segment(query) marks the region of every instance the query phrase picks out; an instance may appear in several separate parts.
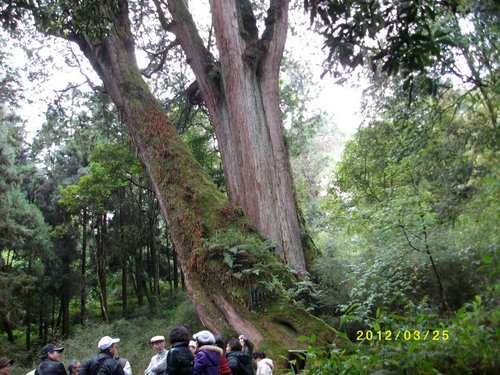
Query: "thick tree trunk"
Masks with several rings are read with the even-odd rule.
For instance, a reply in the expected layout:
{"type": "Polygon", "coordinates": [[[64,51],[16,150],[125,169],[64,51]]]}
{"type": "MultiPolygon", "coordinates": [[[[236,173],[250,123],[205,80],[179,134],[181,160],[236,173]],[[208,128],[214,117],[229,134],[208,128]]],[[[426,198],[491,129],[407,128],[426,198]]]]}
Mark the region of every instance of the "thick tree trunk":
{"type": "MultiPolygon", "coordinates": [[[[293,278],[266,249],[258,251],[244,241],[239,246],[229,249],[219,242],[223,236],[233,238],[232,233],[241,233],[239,238],[252,237],[255,242],[257,237],[254,230],[238,208],[230,204],[197,162],[179,137],[158,100],[154,98],[141,76],[135,59],[133,38],[130,31],[127,3],[121,0],[120,8],[114,15],[114,21],[106,38],[97,42],[78,35],[72,36],[102,79],[122,118],[127,127],[140,159],[145,167],[158,198],[162,214],[168,224],[171,236],[185,280],[186,287],[204,324],[210,329],[218,333],[230,331],[247,335],[258,345],[267,342],[269,349],[275,352],[285,347],[298,345],[296,339],[299,335],[316,333],[320,339],[332,340],[333,330],[303,310],[295,307],[277,294],[265,293],[264,288],[258,293],[251,293],[263,283],[271,282],[273,276],[269,269],[272,262],[285,277],[293,278]],[[261,267],[261,272],[240,275],[222,259],[224,254],[233,252],[242,272],[261,267]]],[[[245,106],[244,111],[253,110],[245,106]]],[[[263,128],[256,132],[267,132],[263,128]]]]}
{"type": "Polygon", "coordinates": [[[272,1],[266,18],[266,30],[259,40],[256,22],[251,9],[250,1],[214,0],[210,2],[220,61],[216,63],[213,57],[203,45],[185,2],[181,0],[172,0],[167,3],[174,22],[167,30],[174,32],[184,51],[196,77],[200,92],[214,126],[224,168],[226,185],[230,202],[239,206],[261,234],[275,243],[275,251],[282,256],[289,265],[301,272],[306,272],[306,262],[300,236],[300,226],[294,196],[289,160],[282,132],[280,114],[278,77],[287,31],[288,0],[272,1]]]}

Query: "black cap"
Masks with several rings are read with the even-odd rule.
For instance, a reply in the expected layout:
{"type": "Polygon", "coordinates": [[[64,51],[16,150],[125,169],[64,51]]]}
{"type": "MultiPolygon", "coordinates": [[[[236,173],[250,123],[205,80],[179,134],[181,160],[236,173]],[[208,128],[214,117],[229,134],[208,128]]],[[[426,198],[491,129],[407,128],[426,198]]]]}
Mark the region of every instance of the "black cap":
{"type": "Polygon", "coordinates": [[[14,362],[14,360],[6,358],[0,358],[0,369],[9,366],[7,365],[12,365],[14,362]]]}
{"type": "Polygon", "coordinates": [[[51,352],[55,351],[59,352],[63,352],[64,351],[64,347],[58,347],[53,344],[48,344],[44,346],[41,351],[42,356],[44,356],[51,352]]]}

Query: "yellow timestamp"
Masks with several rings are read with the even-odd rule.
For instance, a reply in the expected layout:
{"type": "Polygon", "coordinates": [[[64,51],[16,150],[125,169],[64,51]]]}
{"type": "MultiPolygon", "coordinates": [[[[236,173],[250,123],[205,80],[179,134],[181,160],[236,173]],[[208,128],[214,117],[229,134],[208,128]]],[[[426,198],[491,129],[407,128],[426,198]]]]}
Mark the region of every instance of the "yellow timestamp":
{"type": "Polygon", "coordinates": [[[448,328],[441,330],[428,330],[424,331],[418,330],[399,330],[395,331],[389,330],[358,330],[356,333],[356,341],[371,341],[375,340],[382,341],[396,341],[400,340],[409,341],[447,341],[450,336],[448,328]]]}

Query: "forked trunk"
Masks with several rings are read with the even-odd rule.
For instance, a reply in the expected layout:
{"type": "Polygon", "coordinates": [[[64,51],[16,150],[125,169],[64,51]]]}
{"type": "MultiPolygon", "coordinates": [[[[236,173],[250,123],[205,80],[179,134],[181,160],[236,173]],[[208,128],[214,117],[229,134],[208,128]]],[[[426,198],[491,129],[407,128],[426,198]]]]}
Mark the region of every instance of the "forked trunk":
{"type": "Polygon", "coordinates": [[[281,128],[278,81],[280,64],[286,39],[288,0],[274,1],[269,9],[263,36],[259,39],[256,23],[249,1],[219,0],[210,1],[214,28],[220,61],[216,62],[213,56],[203,45],[185,2],[181,0],[175,0],[167,2],[174,21],[169,28],[176,36],[197,79],[197,84],[215,130],[224,169],[226,185],[230,202],[240,206],[261,235],[273,241],[277,253],[292,267],[302,273],[306,272],[306,263],[300,236],[301,231],[294,196],[289,160],[281,128]]]}

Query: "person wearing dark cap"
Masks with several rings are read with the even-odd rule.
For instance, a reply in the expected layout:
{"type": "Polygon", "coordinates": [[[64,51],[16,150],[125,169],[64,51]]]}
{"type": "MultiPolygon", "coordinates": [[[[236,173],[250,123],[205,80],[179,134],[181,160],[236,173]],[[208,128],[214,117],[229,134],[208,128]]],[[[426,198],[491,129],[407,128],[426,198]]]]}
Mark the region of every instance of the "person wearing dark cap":
{"type": "Polygon", "coordinates": [[[112,338],[109,336],[104,336],[99,340],[98,346],[100,353],[87,360],[80,369],[78,375],[125,375],[122,365],[119,362],[116,358],[118,353],[117,343],[121,340],[118,338],[112,338]]]}
{"type": "Polygon", "coordinates": [[[64,351],[64,347],[59,347],[53,344],[47,344],[41,349],[42,360],[35,372],[35,375],[66,375],[66,370],[64,364],[60,362],[61,358],[61,353],[64,351]]]}
{"type": "Polygon", "coordinates": [[[0,375],[10,375],[11,367],[10,367],[14,362],[14,360],[5,358],[0,358],[0,375]]]}
{"type": "Polygon", "coordinates": [[[204,330],[193,335],[193,337],[197,342],[198,349],[195,354],[195,360],[193,370],[193,375],[219,375],[220,357],[223,352],[222,349],[215,345],[216,340],[213,334],[210,331],[204,330]]]}

